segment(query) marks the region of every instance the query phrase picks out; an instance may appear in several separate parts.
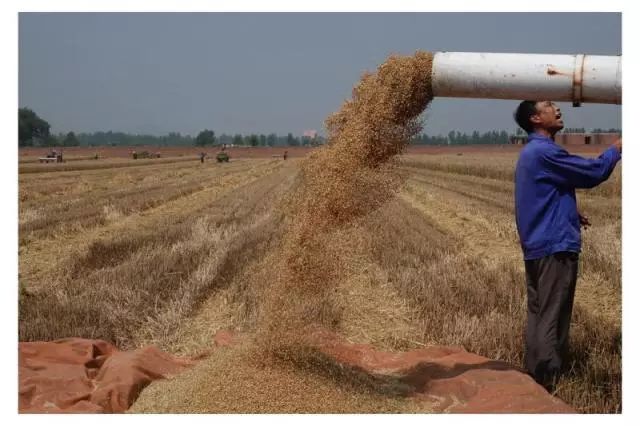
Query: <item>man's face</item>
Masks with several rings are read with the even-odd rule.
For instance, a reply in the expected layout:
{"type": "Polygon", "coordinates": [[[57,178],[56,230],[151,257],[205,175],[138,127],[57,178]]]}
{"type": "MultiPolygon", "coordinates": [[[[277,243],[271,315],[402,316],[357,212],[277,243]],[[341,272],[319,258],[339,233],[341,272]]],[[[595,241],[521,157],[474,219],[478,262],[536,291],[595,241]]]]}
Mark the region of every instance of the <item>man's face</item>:
{"type": "Polygon", "coordinates": [[[550,101],[541,101],[536,103],[537,114],[533,115],[531,119],[535,127],[545,129],[550,132],[554,133],[562,129],[564,125],[559,107],[550,101]]]}

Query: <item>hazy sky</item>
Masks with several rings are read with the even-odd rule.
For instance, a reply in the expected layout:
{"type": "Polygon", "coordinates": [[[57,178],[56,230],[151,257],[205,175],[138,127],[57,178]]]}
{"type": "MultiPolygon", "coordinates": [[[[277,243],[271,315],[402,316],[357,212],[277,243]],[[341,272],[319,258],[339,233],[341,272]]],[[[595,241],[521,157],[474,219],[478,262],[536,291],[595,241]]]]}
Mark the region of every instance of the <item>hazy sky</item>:
{"type": "MultiPolygon", "coordinates": [[[[364,70],[374,70],[390,53],[411,54],[417,50],[553,53],[621,54],[621,15],[616,13],[316,13],[258,13],[244,14],[214,13],[21,13],[19,17],[19,105],[33,109],[51,124],[53,132],[113,130],[134,133],[164,134],[173,131],[195,135],[206,127],[218,133],[300,133],[306,129],[322,130],[325,117],[339,108],[364,70]]],[[[515,130],[511,114],[518,102],[462,99],[435,99],[428,112],[425,131],[430,134],[443,134],[453,129],[464,131],[500,129],[515,130]]],[[[588,105],[577,108],[562,103],[567,127],[621,127],[620,106],[588,105]]]]}

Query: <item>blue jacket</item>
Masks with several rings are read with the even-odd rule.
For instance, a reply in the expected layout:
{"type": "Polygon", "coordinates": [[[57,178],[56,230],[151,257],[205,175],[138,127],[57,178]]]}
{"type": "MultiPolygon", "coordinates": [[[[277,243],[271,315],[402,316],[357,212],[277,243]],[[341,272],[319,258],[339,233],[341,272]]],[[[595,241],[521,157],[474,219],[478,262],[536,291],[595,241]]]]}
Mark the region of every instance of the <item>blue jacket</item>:
{"type": "Polygon", "coordinates": [[[588,159],[570,154],[552,140],[542,135],[531,133],[528,138],[528,143],[521,151],[515,172],[515,202],[516,224],[525,260],[537,259],[562,251],[580,252],[581,246],[580,226],[575,193],[575,188],[592,188],[605,181],[610,176],[621,156],[615,147],[609,147],[596,159],[588,159]]]}

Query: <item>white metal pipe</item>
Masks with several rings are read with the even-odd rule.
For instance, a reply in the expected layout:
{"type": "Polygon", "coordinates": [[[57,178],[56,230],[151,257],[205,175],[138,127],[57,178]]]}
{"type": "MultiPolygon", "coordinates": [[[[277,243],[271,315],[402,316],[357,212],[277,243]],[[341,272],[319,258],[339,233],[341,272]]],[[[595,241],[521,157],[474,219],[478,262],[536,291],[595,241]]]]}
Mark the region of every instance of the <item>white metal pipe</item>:
{"type": "Polygon", "coordinates": [[[544,54],[493,53],[457,52],[438,52],[434,55],[432,75],[432,88],[435,97],[443,97],[566,101],[573,102],[575,107],[583,103],[621,104],[621,56],[571,55],[544,54]]]}

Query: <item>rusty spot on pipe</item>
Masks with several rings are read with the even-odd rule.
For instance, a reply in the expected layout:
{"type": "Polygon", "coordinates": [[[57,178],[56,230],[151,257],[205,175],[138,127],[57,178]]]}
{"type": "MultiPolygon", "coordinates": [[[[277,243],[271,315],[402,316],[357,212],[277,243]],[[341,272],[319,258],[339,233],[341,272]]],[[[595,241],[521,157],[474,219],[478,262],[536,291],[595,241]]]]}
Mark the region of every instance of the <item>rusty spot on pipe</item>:
{"type": "Polygon", "coordinates": [[[573,77],[573,75],[572,71],[566,72],[565,70],[564,72],[556,69],[557,68],[551,67],[550,66],[547,70],[547,74],[551,76],[558,75],[560,76],[573,77]]]}

